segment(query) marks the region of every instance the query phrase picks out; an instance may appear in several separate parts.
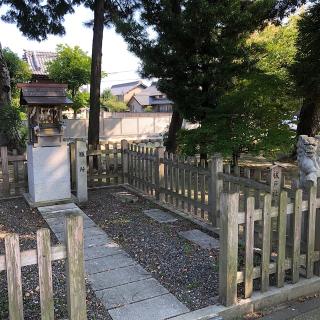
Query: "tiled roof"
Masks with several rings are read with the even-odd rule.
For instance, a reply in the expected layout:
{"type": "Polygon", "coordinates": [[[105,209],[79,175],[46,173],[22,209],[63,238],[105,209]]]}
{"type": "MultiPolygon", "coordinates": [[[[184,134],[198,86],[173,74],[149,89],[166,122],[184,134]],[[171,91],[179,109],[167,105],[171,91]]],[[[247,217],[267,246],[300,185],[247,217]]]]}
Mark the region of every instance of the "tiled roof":
{"type": "Polygon", "coordinates": [[[133,96],[141,106],[156,105],[173,104],[173,102],[167,98],[165,94],[164,94],[158,90],[155,84],[152,84],[151,86],[143,90],[139,93],[133,96]],[[163,96],[161,98],[157,97],[159,96],[163,96]]]}
{"type": "Polygon", "coordinates": [[[127,83],[119,84],[111,86],[111,91],[112,95],[123,95],[127,93],[133,89],[141,85],[142,86],[146,89],[146,85],[143,84],[141,80],[127,83]]]}
{"type": "Polygon", "coordinates": [[[24,50],[24,53],[23,58],[29,65],[32,71],[32,74],[37,75],[47,75],[46,67],[46,63],[55,59],[56,59],[57,55],[55,52],[30,51],[24,50]]]}

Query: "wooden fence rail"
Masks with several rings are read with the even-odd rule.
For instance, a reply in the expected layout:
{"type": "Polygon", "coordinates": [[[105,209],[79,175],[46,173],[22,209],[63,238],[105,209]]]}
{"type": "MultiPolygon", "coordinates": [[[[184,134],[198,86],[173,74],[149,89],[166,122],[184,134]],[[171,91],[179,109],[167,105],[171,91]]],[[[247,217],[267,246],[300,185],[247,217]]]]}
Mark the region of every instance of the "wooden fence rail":
{"type": "Polygon", "coordinates": [[[288,195],[285,190],[280,193],[279,203],[276,207],[271,205],[271,194],[266,194],[263,198],[263,209],[255,209],[255,197],[246,196],[246,204],[244,212],[239,211],[239,192],[231,194],[223,193],[221,198],[220,263],[220,296],[222,303],[228,306],[237,303],[238,295],[238,284],[242,285],[244,298],[249,298],[256,288],[263,292],[268,291],[270,286],[283,287],[286,281],[297,283],[301,277],[311,278],[315,275],[320,276],[320,236],[315,232],[320,226],[320,217],[316,215],[320,205],[320,198],[317,198],[317,188],[313,186],[308,190],[307,199],[303,200],[303,190],[295,190],[294,202],[288,202],[288,195]],[[258,224],[254,222],[260,222],[262,226],[262,240],[260,245],[256,243],[254,236],[258,224]]]}
{"type": "Polygon", "coordinates": [[[66,259],[68,309],[69,319],[76,319],[83,320],[87,319],[86,312],[86,297],[83,252],[83,219],[80,215],[72,214],[66,218],[66,245],[51,247],[50,242],[50,233],[49,229],[41,229],[37,231],[37,249],[24,251],[20,252],[19,243],[19,237],[16,233],[5,236],[5,255],[0,255],[0,272],[6,270],[7,276],[8,291],[9,313],[10,320],[24,320],[23,306],[22,289],[21,267],[29,265],[38,265],[40,295],[41,319],[46,320],[54,320],[54,308],[52,278],[52,269],[51,262],[57,260],[66,259]]]}

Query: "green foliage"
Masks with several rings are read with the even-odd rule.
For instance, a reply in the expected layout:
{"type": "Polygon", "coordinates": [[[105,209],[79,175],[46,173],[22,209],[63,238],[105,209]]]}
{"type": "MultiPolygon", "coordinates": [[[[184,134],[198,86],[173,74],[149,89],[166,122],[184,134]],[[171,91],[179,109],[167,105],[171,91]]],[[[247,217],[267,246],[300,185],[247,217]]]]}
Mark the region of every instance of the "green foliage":
{"type": "Polygon", "coordinates": [[[61,44],[57,46],[57,58],[54,60],[48,63],[47,68],[50,78],[57,82],[62,83],[67,83],[70,91],[71,97],[74,98],[81,86],[88,84],[90,82],[91,66],[91,59],[81,48],[77,46],[73,47],[66,45],[61,44]]]}
{"type": "Polygon", "coordinates": [[[153,112],[153,109],[151,105],[149,105],[145,107],[144,110],[146,112],[153,112]]]}
{"type": "Polygon", "coordinates": [[[21,83],[26,82],[30,80],[32,75],[31,71],[27,63],[21,59],[20,59],[18,55],[6,47],[6,48],[3,49],[3,55],[10,74],[10,82],[11,86],[12,96],[13,99],[18,98],[19,94],[19,90],[17,88],[17,83],[21,83]]]}
{"type": "Polygon", "coordinates": [[[301,2],[269,0],[257,1],[225,0],[212,2],[208,0],[174,1],[160,0],[156,2],[150,0],[142,1],[141,15],[135,20],[131,19],[126,23],[119,21],[117,27],[128,43],[130,48],[142,61],[142,75],[146,77],[154,77],[159,78],[159,89],[167,94],[169,99],[173,100],[178,111],[186,119],[193,122],[202,121],[215,112],[220,99],[234,84],[234,79],[247,70],[250,64],[249,54],[246,40],[250,34],[263,25],[267,20],[278,19],[289,9],[301,2]]]}
{"type": "Polygon", "coordinates": [[[219,100],[214,114],[207,118],[198,129],[181,132],[179,139],[181,151],[188,154],[221,152],[225,155],[238,156],[240,152],[263,153],[267,156],[274,156],[279,152],[286,153],[291,150],[294,142],[295,134],[293,128],[295,124],[293,120],[301,102],[291,94],[294,92],[294,85],[289,75],[287,68],[293,63],[295,54],[295,41],[297,33],[297,19],[293,18],[288,25],[280,26],[269,25],[263,31],[254,33],[247,42],[248,48],[251,53],[249,59],[252,63],[252,67],[234,80],[234,87],[226,92],[219,100]],[[205,140],[205,144],[200,143],[205,140]]]}
{"type": "Polygon", "coordinates": [[[82,91],[78,91],[73,98],[73,103],[72,107],[76,116],[77,111],[83,108],[89,107],[89,103],[90,97],[89,93],[86,91],[80,92],[82,91]]]}
{"type": "Polygon", "coordinates": [[[11,149],[17,149],[20,151],[25,148],[25,144],[27,132],[26,128],[22,124],[20,114],[20,110],[16,108],[10,106],[6,106],[1,108],[0,117],[0,141],[2,145],[7,145],[11,149]]]}
{"type": "Polygon", "coordinates": [[[124,102],[116,100],[118,98],[112,95],[110,90],[109,89],[105,89],[102,94],[101,97],[101,106],[105,109],[110,112],[123,112],[128,111],[128,107],[124,102]]]}

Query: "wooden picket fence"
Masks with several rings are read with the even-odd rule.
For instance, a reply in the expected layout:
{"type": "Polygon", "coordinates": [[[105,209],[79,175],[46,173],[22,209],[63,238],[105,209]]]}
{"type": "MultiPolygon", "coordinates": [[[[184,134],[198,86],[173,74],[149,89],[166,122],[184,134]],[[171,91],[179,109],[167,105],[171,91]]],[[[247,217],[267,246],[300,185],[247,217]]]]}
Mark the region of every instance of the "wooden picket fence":
{"type": "MultiPolygon", "coordinates": [[[[115,143],[100,143],[95,150],[91,145],[88,146],[87,155],[86,153],[88,168],[87,166],[88,187],[94,187],[106,185],[115,185],[123,183],[123,179],[122,160],[123,154],[121,144],[115,143]],[[94,161],[97,161],[97,166],[94,166],[94,161]]],[[[71,179],[73,187],[76,181],[75,162],[75,143],[70,143],[71,175],[71,179]]]]}
{"type": "Polygon", "coordinates": [[[239,284],[241,284],[244,298],[250,298],[254,290],[268,291],[271,284],[279,288],[284,286],[285,282],[296,283],[303,277],[309,278],[320,275],[320,233],[315,231],[320,228],[320,216],[316,214],[320,206],[320,198],[315,186],[311,186],[307,194],[303,195],[302,190],[296,190],[293,203],[288,198],[288,193],[284,191],[280,192],[279,206],[272,206],[270,194],[264,195],[262,208],[258,209],[255,206],[255,197],[246,197],[246,204],[244,210],[239,210],[239,192],[222,194],[221,201],[220,260],[219,258],[220,286],[219,294],[222,302],[228,306],[238,303],[239,284]],[[262,224],[262,241],[257,243],[254,235],[258,225],[262,224]]]}
{"type": "Polygon", "coordinates": [[[128,154],[128,159],[124,158],[124,167],[129,166],[125,173],[128,178],[128,183],[135,188],[155,197],[156,199],[169,204],[177,209],[192,215],[198,219],[216,224],[215,221],[217,207],[216,196],[219,191],[221,182],[217,179],[216,170],[218,163],[222,163],[220,158],[214,157],[207,163],[195,157],[185,157],[169,154],[162,147],[154,148],[146,148],[131,144],[125,152],[128,154]]]}
{"type": "Polygon", "coordinates": [[[52,277],[52,261],[66,259],[67,285],[67,299],[69,319],[76,319],[83,320],[87,319],[86,304],[86,295],[84,265],[83,236],[83,219],[80,215],[72,214],[66,218],[66,244],[62,245],[51,247],[50,240],[50,230],[44,228],[37,231],[37,249],[29,250],[20,252],[19,243],[19,237],[16,233],[5,236],[5,255],[0,255],[0,271],[6,271],[7,275],[9,310],[9,317],[13,320],[24,320],[22,288],[21,267],[32,265],[38,265],[40,295],[41,317],[42,320],[54,320],[54,307],[52,277]]]}
{"type": "Polygon", "coordinates": [[[0,160],[1,164],[0,169],[0,199],[6,197],[14,196],[19,195],[27,191],[28,187],[27,168],[26,155],[17,155],[17,151],[13,149],[12,155],[8,155],[8,151],[6,146],[2,146],[0,149],[0,160]]]}

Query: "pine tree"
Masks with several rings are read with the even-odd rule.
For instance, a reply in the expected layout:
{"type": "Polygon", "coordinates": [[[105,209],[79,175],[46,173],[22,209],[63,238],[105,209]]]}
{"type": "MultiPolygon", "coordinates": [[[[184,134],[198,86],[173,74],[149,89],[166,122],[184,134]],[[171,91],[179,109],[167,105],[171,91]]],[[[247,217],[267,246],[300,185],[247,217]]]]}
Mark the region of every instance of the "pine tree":
{"type": "Polygon", "coordinates": [[[302,1],[283,1],[277,0],[253,1],[231,0],[212,1],[208,0],[161,0],[157,1],[143,0],[141,12],[137,20],[121,21],[117,23],[118,30],[129,44],[129,48],[142,60],[142,75],[146,77],[154,77],[159,78],[159,89],[167,94],[170,99],[175,102],[175,109],[169,131],[168,151],[173,152],[177,143],[173,140],[182,122],[182,117],[192,122],[202,122],[213,115],[222,95],[234,85],[234,79],[248,68],[248,53],[245,47],[245,41],[250,33],[264,25],[268,20],[280,21],[283,16],[295,8],[302,1]]]}

